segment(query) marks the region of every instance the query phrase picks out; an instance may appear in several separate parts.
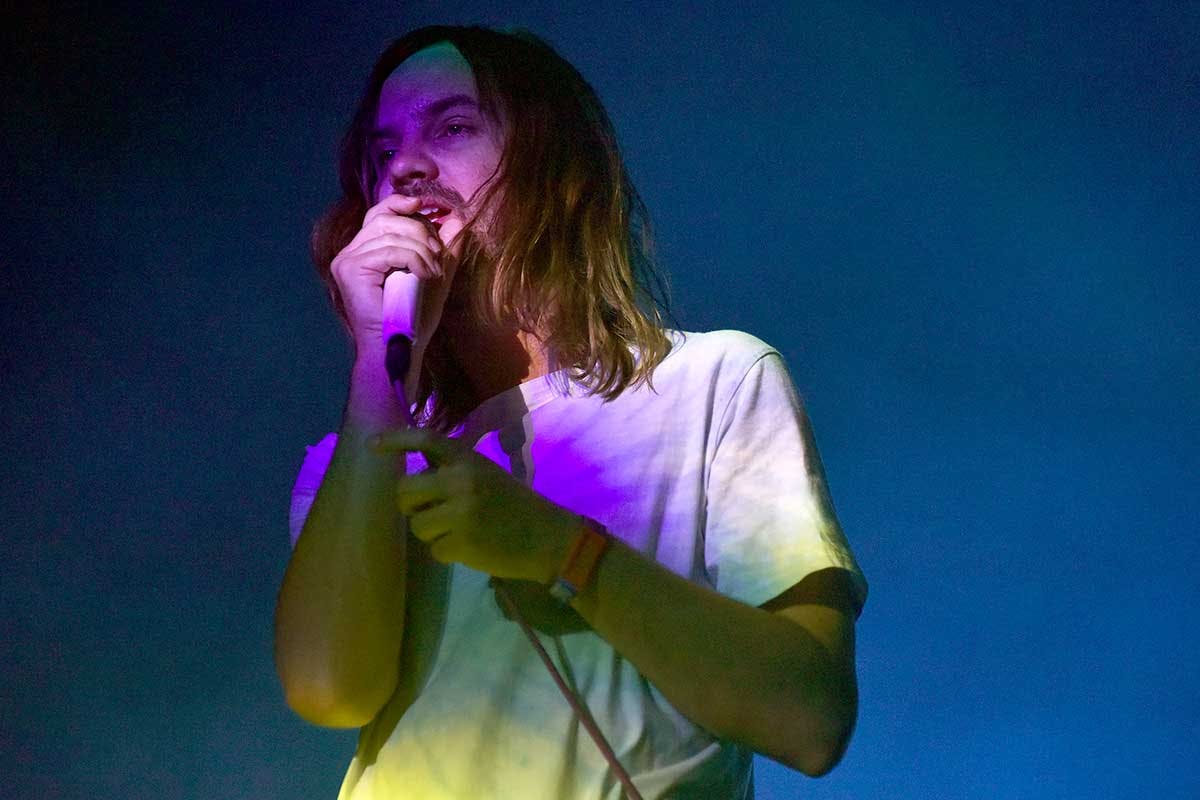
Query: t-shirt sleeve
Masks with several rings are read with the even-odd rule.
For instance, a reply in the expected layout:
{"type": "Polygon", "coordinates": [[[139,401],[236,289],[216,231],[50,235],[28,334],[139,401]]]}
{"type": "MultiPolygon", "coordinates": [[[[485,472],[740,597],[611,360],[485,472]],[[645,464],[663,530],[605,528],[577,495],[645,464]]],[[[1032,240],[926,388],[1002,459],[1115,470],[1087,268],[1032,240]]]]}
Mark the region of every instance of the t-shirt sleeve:
{"type": "Polygon", "coordinates": [[[306,454],[293,487],[289,513],[289,525],[291,545],[295,546],[324,475],[330,463],[337,441],[337,433],[329,433],[319,443],[306,447],[306,454]]]}
{"type": "Polygon", "coordinates": [[[738,383],[713,432],[707,487],[707,508],[704,543],[706,568],[718,591],[755,607],[773,598],[814,572],[831,567],[846,569],[852,580],[860,610],[868,588],[836,517],[808,418],[780,354],[771,350],[755,360],[738,383]]]}

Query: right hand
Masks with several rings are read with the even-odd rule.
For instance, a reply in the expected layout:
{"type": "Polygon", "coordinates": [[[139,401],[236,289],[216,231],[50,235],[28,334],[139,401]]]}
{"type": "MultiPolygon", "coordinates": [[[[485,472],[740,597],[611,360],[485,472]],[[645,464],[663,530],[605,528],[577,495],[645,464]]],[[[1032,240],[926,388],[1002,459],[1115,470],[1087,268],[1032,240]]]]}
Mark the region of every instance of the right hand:
{"type": "Polygon", "coordinates": [[[382,288],[386,275],[397,270],[409,271],[422,280],[440,281],[444,274],[440,259],[445,247],[432,226],[416,215],[422,204],[421,198],[392,194],[367,211],[360,231],[338,254],[331,263],[331,272],[339,289],[356,346],[360,351],[380,348],[382,333],[382,288]]]}

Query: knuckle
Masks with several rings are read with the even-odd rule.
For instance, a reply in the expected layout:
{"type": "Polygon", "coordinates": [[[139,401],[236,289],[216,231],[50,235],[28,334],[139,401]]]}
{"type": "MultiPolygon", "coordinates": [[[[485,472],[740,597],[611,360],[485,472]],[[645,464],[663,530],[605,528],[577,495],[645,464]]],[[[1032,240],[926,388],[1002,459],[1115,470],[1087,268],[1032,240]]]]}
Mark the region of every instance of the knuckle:
{"type": "Polygon", "coordinates": [[[422,514],[417,513],[410,518],[409,525],[411,533],[418,539],[422,541],[428,541],[430,537],[430,531],[428,523],[422,514]]]}
{"type": "Polygon", "coordinates": [[[347,265],[348,258],[344,256],[340,256],[331,263],[330,272],[336,282],[340,285],[344,284],[346,279],[347,265]]]}
{"type": "Polygon", "coordinates": [[[412,258],[411,252],[406,248],[400,245],[390,244],[379,249],[379,257],[382,262],[388,266],[399,268],[408,268],[412,258]]]}
{"type": "Polygon", "coordinates": [[[450,563],[449,549],[445,543],[445,539],[441,539],[433,543],[430,548],[430,554],[433,559],[443,564],[450,563]]]}

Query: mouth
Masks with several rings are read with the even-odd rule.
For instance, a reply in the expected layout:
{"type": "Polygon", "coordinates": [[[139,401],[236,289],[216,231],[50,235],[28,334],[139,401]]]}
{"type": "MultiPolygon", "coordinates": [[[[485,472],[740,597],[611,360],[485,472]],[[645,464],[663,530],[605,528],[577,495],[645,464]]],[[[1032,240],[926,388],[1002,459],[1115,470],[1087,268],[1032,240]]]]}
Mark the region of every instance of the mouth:
{"type": "Polygon", "coordinates": [[[453,213],[453,209],[440,205],[435,202],[429,202],[422,206],[417,213],[424,218],[437,229],[440,229],[444,218],[453,213]]]}

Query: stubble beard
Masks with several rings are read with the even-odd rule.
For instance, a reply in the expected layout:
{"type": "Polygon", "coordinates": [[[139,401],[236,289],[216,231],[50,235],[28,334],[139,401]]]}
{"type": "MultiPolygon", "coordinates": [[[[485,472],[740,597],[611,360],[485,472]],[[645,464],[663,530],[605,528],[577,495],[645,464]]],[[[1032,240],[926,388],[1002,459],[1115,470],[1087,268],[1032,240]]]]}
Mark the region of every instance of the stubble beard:
{"type": "Polygon", "coordinates": [[[490,312],[492,281],[501,247],[497,238],[486,232],[477,232],[478,221],[471,229],[465,229],[460,235],[465,239],[457,249],[462,254],[453,271],[453,281],[447,296],[444,314],[458,323],[470,321],[477,327],[492,316],[490,312]]]}

